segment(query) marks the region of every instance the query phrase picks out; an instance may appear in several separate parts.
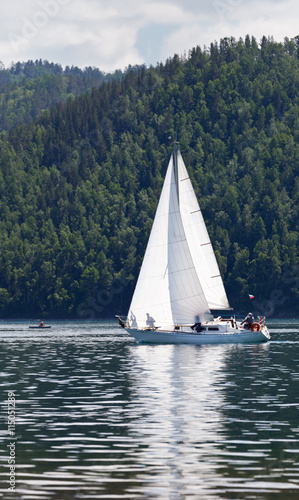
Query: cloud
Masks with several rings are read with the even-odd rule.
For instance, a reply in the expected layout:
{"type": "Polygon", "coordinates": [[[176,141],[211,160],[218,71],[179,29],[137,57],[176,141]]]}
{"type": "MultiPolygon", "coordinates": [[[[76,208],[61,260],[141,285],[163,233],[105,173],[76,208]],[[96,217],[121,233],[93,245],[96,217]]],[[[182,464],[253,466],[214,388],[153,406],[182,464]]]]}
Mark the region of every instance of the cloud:
{"type": "Polygon", "coordinates": [[[65,65],[78,65],[84,67],[90,65],[99,67],[103,70],[107,71],[133,63],[141,64],[143,60],[135,46],[138,29],[133,15],[127,23],[121,13],[114,5],[104,6],[98,2],[87,0],[83,6],[82,2],[66,0],[40,0],[37,4],[33,1],[25,16],[22,8],[19,15],[13,20],[9,19],[9,12],[7,12],[9,31],[7,29],[5,34],[0,41],[0,58],[8,65],[11,60],[42,59],[54,60],[65,65]]]}
{"type": "MultiPolygon", "coordinates": [[[[258,43],[263,36],[273,36],[276,41],[283,41],[285,37],[292,38],[298,34],[297,22],[299,11],[299,4],[294,0],[283,1],[279,0],[258,1],[240,0],[212,0],[209,5],[213,7],[213,11],[205,9],[201,12],[199,8],[194,14],[192,22],[183,22],[173,30],[165,40],[162,53],[163,59],[167,58],[175,53],[182,54],[197,45],[209,47],[211,42],[218,41],[222,38],[227,37],[244,38],[248,34],[255,37],[258,43]]],[[[189,0],[189,7],[193,1],[189,0]]]]}
{"type": "Polygon", "coordinates": [[[35,0],[10,0],[1,7],[0,32],[0,59],[8,66],[12,60],[45,59],[66,65],[95,66],[104,71],[112,71],[118,68],[123,68],[130,64],[154,64],[158,61],[163,61],[175,53],[182,54],[197,45],[204,46],[225,36],[244,37],[248,34],[256,37],[258,42],[263,35],[273,35],[274,39],[280,41],[286,36],[293,37],[297,35],[297,20],[299,12],[299,5],[296,0],[212,0],[208,2],[204,0],[110,0],[109,3],[102,0],[35,0]]]}

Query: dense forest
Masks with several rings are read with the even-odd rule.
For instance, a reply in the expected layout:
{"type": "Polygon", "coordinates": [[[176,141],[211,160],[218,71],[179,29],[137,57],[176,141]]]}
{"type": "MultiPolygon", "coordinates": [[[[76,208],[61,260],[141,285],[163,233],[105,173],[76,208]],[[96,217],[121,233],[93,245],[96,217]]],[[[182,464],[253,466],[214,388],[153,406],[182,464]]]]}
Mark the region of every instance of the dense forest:
{"type": "Polygon", "coordinates": [[[180,148],[197,194],[218,260],[230,302],[237,312],[247,311],[255,305],[258,312],[270,316],[287,313],[299,314],[299,291],[298,239],[299,233],[298,201],[299,195],[299,37],[279,43],[264,37],[260,43],[248,36],[244,40],[224,39],[204,50],[197,46],[185,57],[175,56],[154,67],[132,67],[122,74],[105,76],[93,69],[89,82],[86,72],[73,76],[70,70],[55,74],[54,65],[51,72],[41,64],[41,76],[25,74],[23,65],[21,84],[16,67],[8,75],[9,81],[1,81],[2,131],[0,142],[0,312],[2,317],[108,317],[117,313],[126,314],[140,267],[172,147],[171,143],[177,131],[180,148]],[[5,122],[5,109],[10,109],[10,120],[5,122]],[[255,295],[254,303],[249,303],[248,294],[255,295]],[[38,81],[39,77],[44,86],[42,93],[38,81]]]}
{"type": "Polygon", "coordinates": [[[77,67],[67,67],[63,69],[60,64],[49,63],[48,61],[36,60],[34,63],[32,60],[24,63],[19,62],[14,64],[7,70],[0,61],[0,133],[9,129],[22,123],[28,123],[37,118],[44,110],[48,109],[61,102],[65,102],[68,98],[77,96],[99,86],[102,82],[114,79],[119,81],[124,74],[119,70],[111,74],[105,74],[98,69],[89,67],[82,70],[77,67]]]}

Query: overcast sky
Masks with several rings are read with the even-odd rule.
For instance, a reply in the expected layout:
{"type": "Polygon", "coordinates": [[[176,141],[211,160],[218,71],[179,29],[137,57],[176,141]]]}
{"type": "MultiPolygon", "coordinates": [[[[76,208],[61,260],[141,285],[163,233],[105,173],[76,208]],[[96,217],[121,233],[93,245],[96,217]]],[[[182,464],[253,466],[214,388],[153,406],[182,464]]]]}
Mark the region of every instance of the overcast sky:
{"type": "Polygon", "coordinates": [[[203,47],[220,38],[233,36],[245,38],[246,34],[254,36],[259,43],[262,36],[273,36],[276,41],[283,41],[285,37],[292,38],[299,34],[299,0],[105,0],[10,0],[1,4],[0,29],[0,60],[8,67],[12,62],[42,59],[70,66],[75,65],[80,67],[95,66],[106,72],[124,68],[129,65],[139,64],[154,65],[171,57],[176,53],[180,55],[198,45],[203,47]]]}

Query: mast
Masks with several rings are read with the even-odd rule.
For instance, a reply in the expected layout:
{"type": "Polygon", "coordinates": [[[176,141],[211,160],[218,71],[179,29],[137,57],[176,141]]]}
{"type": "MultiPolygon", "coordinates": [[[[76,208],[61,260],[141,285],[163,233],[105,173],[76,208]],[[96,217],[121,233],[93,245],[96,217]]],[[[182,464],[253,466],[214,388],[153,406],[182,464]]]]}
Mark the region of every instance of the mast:
{"type": "Polygon", "coordinates": [[[174,166],[175,178],[177,193],[178,201],[179,203],[179,191],[178,172],[178,158],[177,160],[178,154],[178,149],[177,147],[178,143],[177,138],[177,134],[176,132],[176,137],[174,143],[173,141],[174,149],[173,156],[174,162],[174,166]]]}

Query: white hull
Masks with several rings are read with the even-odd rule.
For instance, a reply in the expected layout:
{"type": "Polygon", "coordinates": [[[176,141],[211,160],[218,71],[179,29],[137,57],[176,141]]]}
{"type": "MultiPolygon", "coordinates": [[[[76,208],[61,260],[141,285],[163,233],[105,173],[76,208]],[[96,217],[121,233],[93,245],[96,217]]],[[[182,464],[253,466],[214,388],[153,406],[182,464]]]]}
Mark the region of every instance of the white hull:
{"type": "Polygon", "coordinates": [[[126,328],[127,332],[136,339],[140,343],[174,344],[190,344],[194,345],[213,344],[246,343],[256,343],[269,341],[270,337],[267,327],[265,325],[260,332],[242,329],[239,330],[235,329],[228,332],[211,333],[209,332],[205,333],[203,332],[199,333],[190,331],[173,331],[151,330],[148,329],[142,330],[126,328]]]}

